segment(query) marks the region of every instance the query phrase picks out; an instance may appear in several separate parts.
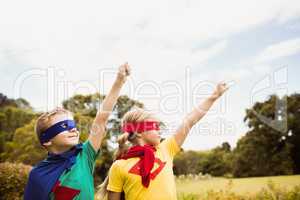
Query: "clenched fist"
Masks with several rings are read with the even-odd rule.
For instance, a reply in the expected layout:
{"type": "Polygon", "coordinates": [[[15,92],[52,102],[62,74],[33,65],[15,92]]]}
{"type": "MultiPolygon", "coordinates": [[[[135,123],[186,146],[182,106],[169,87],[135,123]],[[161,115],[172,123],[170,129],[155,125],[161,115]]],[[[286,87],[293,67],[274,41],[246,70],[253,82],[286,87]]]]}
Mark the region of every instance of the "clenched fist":
{"type": "Polygon", "coordinates": [[[127,62],[123,64],[119,67],[119,69],[117,77],[118,80],[124,83],[126,82],[128,76],[130,75],[131,71],[129,64],[127,62]]]}
{"type": "Polygon", "coordinates": [[[224,94],[222,93],[225,93],[228,89],[229,88],[227,84],[224,82],[220,82],[222,83],[218,83],[217,87],[216,87],[214,92],[213,95],[215,98],[218,98],[224,94]]]}

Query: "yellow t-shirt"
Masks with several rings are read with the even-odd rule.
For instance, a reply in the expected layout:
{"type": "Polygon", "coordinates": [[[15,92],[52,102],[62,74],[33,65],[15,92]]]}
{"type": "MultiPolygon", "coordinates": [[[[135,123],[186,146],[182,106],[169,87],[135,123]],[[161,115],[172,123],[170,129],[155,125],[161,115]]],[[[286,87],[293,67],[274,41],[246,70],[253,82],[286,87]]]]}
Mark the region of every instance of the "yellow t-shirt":
{"type": "Polygon", "coordinates": [[[141,177],[142,176],[138,175],[139,171],[139,158],[132,158],[125,160],[118,160],[114,162],[110,170],[109,175],[109,181],[107,189],[114,192],[120,192],[125,191],[125,200],[148,200],[152,199],[157,200],[176,200],[176,190],[175,181],[173,173],[173,157],[180,151],[179,147],[173,136],[165,140],[159,144],[155,153],[155,163],[153,168],[151,172],[151,179],[149,187],[147,188],[142,185],[141,177]]]}

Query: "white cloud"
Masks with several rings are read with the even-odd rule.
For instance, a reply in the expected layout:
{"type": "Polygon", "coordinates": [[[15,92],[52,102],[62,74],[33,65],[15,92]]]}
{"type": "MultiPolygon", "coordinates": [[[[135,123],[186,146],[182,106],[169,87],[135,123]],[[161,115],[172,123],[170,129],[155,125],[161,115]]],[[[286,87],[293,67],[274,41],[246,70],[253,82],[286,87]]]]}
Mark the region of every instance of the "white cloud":
{"type": "Polygon", "coordinates": [[[296,39],[291,39],[286,41],[278,42],[280,43],[273,44],[267,47],[257,56],[256,61],[257,62],[266,62],[271,60],[289,56],[294,55],[300,52],[300,38],[294,38],[296,39]]]}
{"type": "MultiPolygon", "coordinates": [[[[18,2],[10,1],[2,2],[0,8],[0,21],[1,27],[0,38],[0,44],[8,44],[23,49],[34,49],[37,53],[32,55],[31,60],[34,65],[45,65],[54,64],[64,66],[100,65],[115,64],[117,55],[114,56],[110,53],[119,53],[121,57],[124,52],[130,51],[134,54],[138,55],[142,54],[155,55],[167,53],[184,57],[186,53],[192,55],[189,50],[201,42],[213,39],[219,41],[229,36],[255,27],[271,20],[282,22],[300,16],[299,1],[270,0],[266,1],[240,1],[236,0],[226,1],[197,1],[193,0],[187,1],[132,1],[128,2],[120,1],[88,1],[81,3],[74,1],[54,1],[44,2],[29,0],[25,2],[18,2]],[[167,48],[172,49],[167,52],[167,48]],[[117,47],[118,51],[114,51],[117,47]]],[[[160,57],[151,56],[157,61],[160,57]]],[[[156,67],[161,68],[163,64],[156,67]]],[[[195,62],[200,61],[196,58],[195,62]]],[[[169,59],[168,55],[165,60],[169,59]]]]}

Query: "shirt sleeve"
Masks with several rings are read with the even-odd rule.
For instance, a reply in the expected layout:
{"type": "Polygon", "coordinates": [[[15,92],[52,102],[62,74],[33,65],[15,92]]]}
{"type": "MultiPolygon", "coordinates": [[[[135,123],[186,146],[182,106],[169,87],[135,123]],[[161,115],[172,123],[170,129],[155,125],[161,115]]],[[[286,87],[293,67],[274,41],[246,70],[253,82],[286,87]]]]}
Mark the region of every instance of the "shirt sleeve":
{"type": "Polygon", "coordinates": [[[97,153],[92,146],[89,141],[87,141],[83,143],[83,153],[86,155],[88,164],[90,169],[91,169],[92,173],[94,168],[95,162],[97,158],[100,153],[100,149],[97,153]]]}
{"type": "Polygon", "coordinates": [[[117,161],[115,162],[114,162],[109,171],[109,179],[108,183],[107,190],[114,192],[122,192],[124,183],[124,176],[122,174],[121,167],[119,166],[117,161]]]}
{"type": "Polygon", "coordinates": [[[180,148],[175,139],[173,135],[172,137],[166,139],[160,144],[163,149],[164,147],[172,159],[180,150],[180,148]]]}

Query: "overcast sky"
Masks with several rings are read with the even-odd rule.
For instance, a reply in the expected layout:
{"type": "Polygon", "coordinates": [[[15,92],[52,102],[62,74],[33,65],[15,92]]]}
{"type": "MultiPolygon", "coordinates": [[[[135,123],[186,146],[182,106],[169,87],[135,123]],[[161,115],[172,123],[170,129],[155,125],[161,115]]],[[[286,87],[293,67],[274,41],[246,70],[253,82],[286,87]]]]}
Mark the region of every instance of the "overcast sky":
{"type": "Polygon", "coordinates": [[[208,149],[227,141],[234,146],[236,141],[248,130],[243,121],[245,109],[251,107],[255,101],[261,101],[274,93],[281,95],[300,92],[299,74],[300,56],[300,0],[286,0],[240,1],[195,0],[149,1],[138,0],[124,1],[32,1],[0,1],[0,92],[12,98],[22,97],[28,100],[36,110],[47,110],[59,105],[65,99],[77,93],[87,94],[97,92],[106,93],[112,84],[113,74],[121,63],[128,61],[132,68],[132,75],[122,92],[137,100],[144,102],[147,109],[156,113],[169,127],[163,134],[168,135],[176,129],[184,115],[211,93],[216,83],[223,80],[232,82],[232,87],[213,107],[211,112],[194,128],[183,146],[187,149],[208,149]]]}

